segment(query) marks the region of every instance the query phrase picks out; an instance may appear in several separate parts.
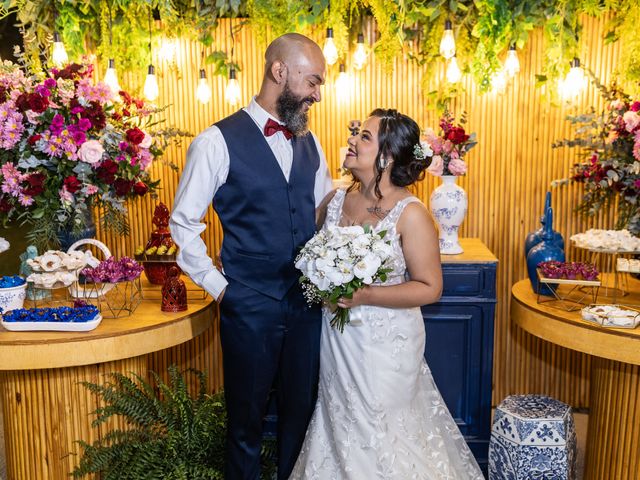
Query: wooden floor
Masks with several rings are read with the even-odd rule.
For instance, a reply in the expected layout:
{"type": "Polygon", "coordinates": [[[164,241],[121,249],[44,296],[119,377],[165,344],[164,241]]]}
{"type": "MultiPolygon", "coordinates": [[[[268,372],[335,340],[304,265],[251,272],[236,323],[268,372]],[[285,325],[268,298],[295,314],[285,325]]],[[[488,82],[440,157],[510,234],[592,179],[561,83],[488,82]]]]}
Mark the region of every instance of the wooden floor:
{"type": "MultiPolygon", "coordinates": [[[[578,445],[578,454],[577,458],[578,474],[575,480],[583,480],[585,443],[587,431],[588,419],[588,415],[584,413],[574,413],[574,417],[576,426],[576,430],[578,445]]],[[[0,408],[0,480],[6,480],[6,467],[4,451],[4,435],[2,425],[2,414],[0,408]]],[[[40,479],[43,480],[59,480],[57,479],[40,479]]]]}

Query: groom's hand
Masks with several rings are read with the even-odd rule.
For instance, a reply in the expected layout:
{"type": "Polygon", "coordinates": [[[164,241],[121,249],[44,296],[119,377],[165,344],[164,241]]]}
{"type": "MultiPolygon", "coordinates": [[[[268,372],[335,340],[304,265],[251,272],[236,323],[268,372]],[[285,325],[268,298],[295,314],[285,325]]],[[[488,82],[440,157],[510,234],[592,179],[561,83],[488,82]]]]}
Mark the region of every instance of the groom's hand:
{"type": "Polygon", "coordinates": [[[226,291],[226,287],[220,294],[216,300],[219,305],[222,301],[224,295],[226,291]]]}

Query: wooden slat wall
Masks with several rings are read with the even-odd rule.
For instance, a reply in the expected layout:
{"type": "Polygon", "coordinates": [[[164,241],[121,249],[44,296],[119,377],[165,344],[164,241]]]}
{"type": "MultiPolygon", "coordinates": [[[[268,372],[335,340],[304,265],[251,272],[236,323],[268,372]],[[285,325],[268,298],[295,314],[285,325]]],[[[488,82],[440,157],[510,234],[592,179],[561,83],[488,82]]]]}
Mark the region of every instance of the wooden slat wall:
{"type": "MultiPolygon", "coordinates": [[[[469,173],[460,182],[469,194],[469,210],[461,235],[481,238],[499,259],[498,300],[495,328],[494,404],[512,392],[539,392],[552,395],[577,407],[588,406],[590,358],[534,339],[513,325],[509,318],[510,286],[527,275],[522,245],[527,233],[538,228],[546,191],[553,179],[566,177],[575,158],[573,152],[551,149],[552,142],[570,134],[572,126],[564,119],[566,114],[583,111],[590,105],[601,106],[602,101],[592,84],[582,93],[574,107],[551,105],[535,86],[535,74],[541,72],[544,60],[542,32],[536,30],[524,51],[519,52],[522,70],[503,94],[480,94],[470,78],[463,79],[465,92],[453,105],[456,114],[467,111],[469,129],[478,133],[479,145],[468,155],[469,173]]],[[[338,151],[348,135],[347,121],[354,118],[364,119],[374,107],[393,107],[413,117],[423,127],[437,127],[436,112],[428,109],[421,85],[425,72],[423,68],[402,60],[396,62],[393,73],[388,73],[370,56],[368,65],[360,72],[350,71],[350,99],[341,102],[334,93],[333,83],[338,73],[338,64],[329,68],[322,102],[312,108],[311,125],[324,147],[333,176],[338,176],[338,151]]],[[[156,60],[161,92],[159,102],[173,104],[167,112],[168,123],[196,133],[236,110],[224,102],[225,78],[209,76],[214,98],[208,106],[196,103],[195,94],[201,51],[196,43],[181,41],[175,69],[156,60]]],[[[584,17],[582,60],[604,83],[612,80],[620,45],[605,45],[602,39],[606,21],[584,17]]],[[[235,55],[242,68],[239,77],[243,106],[259,88],[263,67],[263,52],[267,44],[246,27],[235,36],[235,55]]],[[[570,185],[553,191],[555,227],[566,237],[594,226],[609,227],[612,220],[607,216],[585,221],[572,212],[579,197],[579,189],[570,185]]],[[[151,229],[151,216],[155,201],[145,197],[131,206],[132,232],[129,238],[115,237],[103,232],[98,234],[116,254],[131,254],[136,246],[144,243],[151,229]]],[[[159,163],[153,166],[153,174],[162,178],[161,200],[171,207],[179,177],[177,173],[159,163]]],[[[218,249],[222,232],[210,211],[205,222],[214,227],[207,230],[206,241],[212,253],[218,249]]],[[[212,48],[230,51],[229,20],[221,20],[212,48]]],[[[219,356],[195,354],[197,366],[220,374],[219,356]]],[[[438,180],[428,176],[415,190],[425,203],[438,180]]],[[[188,140],[181,147],[170,149],[165,156],[182,168],[188,140]]],[[[444,80],[444,65],[439,65],[429,81],[427,92],[444,80]]],[[[141,71],[137,78],[129,77],[122,83],[132,86],[140,85],[144,77],[141,71]]],[[[582,259],[580,252],[568,247],[568,258],[582,259]]],[[[370,40],[374,37],[374,27],[369,23],[367,34],[370,40]]]]}

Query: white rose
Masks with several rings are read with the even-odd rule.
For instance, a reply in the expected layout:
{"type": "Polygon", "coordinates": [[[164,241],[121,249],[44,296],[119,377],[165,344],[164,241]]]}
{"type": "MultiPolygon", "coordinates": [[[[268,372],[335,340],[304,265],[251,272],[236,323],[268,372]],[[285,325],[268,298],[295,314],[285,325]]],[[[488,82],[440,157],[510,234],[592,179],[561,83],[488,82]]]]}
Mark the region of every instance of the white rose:
{"type": "Polygon", "coordinates": [[[100,142],[96,140],[88,140],[82,144],[79,150],[79,156],[82,161],[89,164],[94,164],[100,161],[104,153],[104,149],[100,142]]]}
{"type": "Polygon", "coordinates": [[[153,139],[146,131],[143,139],[140,143],[139,146],[142,148],[148,149],[152,144],[153,143],[153,139]]]}

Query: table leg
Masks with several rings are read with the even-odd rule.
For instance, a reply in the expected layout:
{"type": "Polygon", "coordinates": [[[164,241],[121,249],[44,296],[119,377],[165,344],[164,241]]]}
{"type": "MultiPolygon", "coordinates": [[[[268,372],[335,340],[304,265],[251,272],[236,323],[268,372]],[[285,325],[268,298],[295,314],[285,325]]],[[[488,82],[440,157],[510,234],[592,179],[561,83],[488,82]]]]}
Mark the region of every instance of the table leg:
{"type": "Polygon", "coordinates": [[[90,443],[100,438],[101,432],[116,426],[123,428],[125,423],[116,418],[105,427],[92,429],[91,423],[95,416],[90,414],[98,407],[97,397],[89,392],[80,382],[104,383],[104,374],[111,372],[136,373],[147,378],[147,355],[137,357],[94,365],[67,368],[0,372],[0,396],[3,410],[7,468],[7,480],[68,480],[68,475],[79,463],[80,446],[75,443],[79,439],[90,443]]]}
{"type": "Polygon", "coordinates": [[[619,480],[636,480],[640,478],[640,366],[622,363],[593,356],[592,363],[590,398],[590,408],[588,429],[585,474],[584,480],[614,479],[619,480]]]}

